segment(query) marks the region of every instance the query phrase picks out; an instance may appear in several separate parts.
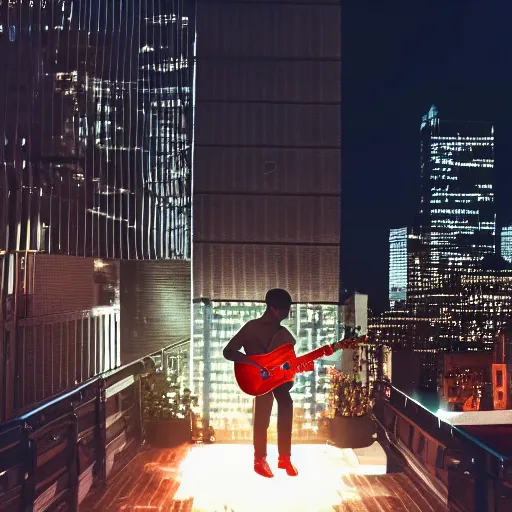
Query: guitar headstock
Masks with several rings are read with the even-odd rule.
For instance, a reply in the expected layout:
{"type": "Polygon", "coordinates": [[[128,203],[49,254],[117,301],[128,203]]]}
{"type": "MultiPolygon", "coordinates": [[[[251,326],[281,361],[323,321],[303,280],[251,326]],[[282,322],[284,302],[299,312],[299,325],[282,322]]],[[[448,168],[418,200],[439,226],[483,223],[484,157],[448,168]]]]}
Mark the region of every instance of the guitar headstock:
{"type": "Polygon", "coordinates": [[[353,349],[360,345],[367,343],[367,336],[363,334],[363,336],[347,338],[334,343],[332,346],[333,350],[335,351],[343,349],[353,349]]]}

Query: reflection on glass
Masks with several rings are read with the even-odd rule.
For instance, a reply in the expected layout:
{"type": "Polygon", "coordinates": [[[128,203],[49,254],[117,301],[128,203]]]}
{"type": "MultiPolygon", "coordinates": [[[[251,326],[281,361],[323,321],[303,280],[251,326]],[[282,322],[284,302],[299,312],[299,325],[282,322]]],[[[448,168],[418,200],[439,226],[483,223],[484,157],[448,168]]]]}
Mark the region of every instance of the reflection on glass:
{"type": "Polygon", "coordinates": [[[0,249],[7,251],[28,249],[56,254],[118,258],[190,258],[190,219],[192,56],[194,30],[189,18],[193,13],[193,2],[130,0],[74,0],[25,2],[21,1],[2,2],[0,9],[0,26],[9,27],[8,34],[0,33],[0,66],[5,71],[0,86],[0,161],[6,174],[0,182],[0,195],[2,199],[0,249]]]}

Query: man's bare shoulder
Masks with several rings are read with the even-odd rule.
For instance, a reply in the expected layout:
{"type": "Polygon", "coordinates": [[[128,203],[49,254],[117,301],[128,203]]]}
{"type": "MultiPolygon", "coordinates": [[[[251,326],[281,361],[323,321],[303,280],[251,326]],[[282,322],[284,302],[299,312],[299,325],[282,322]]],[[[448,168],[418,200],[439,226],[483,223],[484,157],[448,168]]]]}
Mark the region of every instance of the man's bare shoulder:
{"type": "Polygon", "coordinates": [[[251,329],[258,326],[260,322],[258,318],[257,319],[253,319],[249,320],[243,324],[243,328],[246,329],[251,329]]]}

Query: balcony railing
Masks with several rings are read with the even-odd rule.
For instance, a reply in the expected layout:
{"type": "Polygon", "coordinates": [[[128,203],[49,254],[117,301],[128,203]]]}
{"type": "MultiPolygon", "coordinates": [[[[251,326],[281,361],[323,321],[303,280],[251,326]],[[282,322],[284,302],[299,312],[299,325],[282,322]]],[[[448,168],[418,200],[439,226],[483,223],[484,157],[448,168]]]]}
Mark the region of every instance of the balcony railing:
{"type": "Polygon", "coordinates": [[[380,427],[379,432],[382,441],[398,451],[409,467],[422,482],[430,487],[446,504],[450,510],[473,511],[489,511],[498,512],[512,510],[512,460],[509,455],[499,453],[459,427],[450,424],[437,416],[421,404],[387,382],[378,382],[376,386],[376,402],[374,413],[380,427]]]}
{"type": "Polygon", "coordinates": [[[104,373],[65,393],[58,396],[16,419],[0,425],[0,510],[5,511],[54,509],[76,511],[91,488],[104,483],[127,464],[144,443],[140,393],[140,377],[155,367],[163,369],[175,352],[189,341],[175,344],[119,369],[104,373]]]}

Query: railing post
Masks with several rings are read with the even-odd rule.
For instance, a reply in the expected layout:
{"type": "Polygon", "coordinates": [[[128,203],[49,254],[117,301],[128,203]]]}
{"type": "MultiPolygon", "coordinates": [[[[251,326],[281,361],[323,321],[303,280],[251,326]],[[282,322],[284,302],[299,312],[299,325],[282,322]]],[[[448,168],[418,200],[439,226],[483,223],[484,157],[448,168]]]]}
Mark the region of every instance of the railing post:
{"type": "Polygon", "coordinates": [[[486,459],[479,449],[477,450],[473,459],[474,475],[475,511],[480,512],[487,512],[487,492],[486,469],[486,459]]]}
{"type": "Polygon", "coordinates": [[[97,422],[97,445],[96,468],[96,476],[98,485],[106,482],[106,421],[105,388],[105,379],[98,379],[98,387],[96,400],[97,422]]]}
{"type": "Polygon", "coordinates": [[[35,442],[30,436],[32,428],[25,424],[22,433],[23,442],[26,449],[26,454],[23,466],[23,475],[24,481],[22,495],[22,512],[31,512],[34,506],[36,487],[37,452],[35,442]]]}
{"type": "Polygon", "coordinates": [[[143,446],[145,443],[145,438],[143,420],[142,394],[141,383],[141,376],[139,372],[135,377],[134,390],[135,388],[136,411],[137,417],[138,415],[136,426],[138,431],[136,434],[140,446],[143,446]]]}
{"type": "Polygon", "coordinates": [[[72,413],[73,420],[71,428],[71,433],[72,445],[70,451],[68,463],[68,472],[70,481],[71,497],[71,504],[70,509],[74,512],[78,511],[79,478],[78,471],[79,471],[78,462],[78,418],[76,412],[72,413]]]}
{"type": "Polygon", "coordinates": [[[166,349],[162,349],[161,353],[162,363],[162,370],[163,374],[167,377],[168,365],[168,361],[165,350],[166,349]]]}

